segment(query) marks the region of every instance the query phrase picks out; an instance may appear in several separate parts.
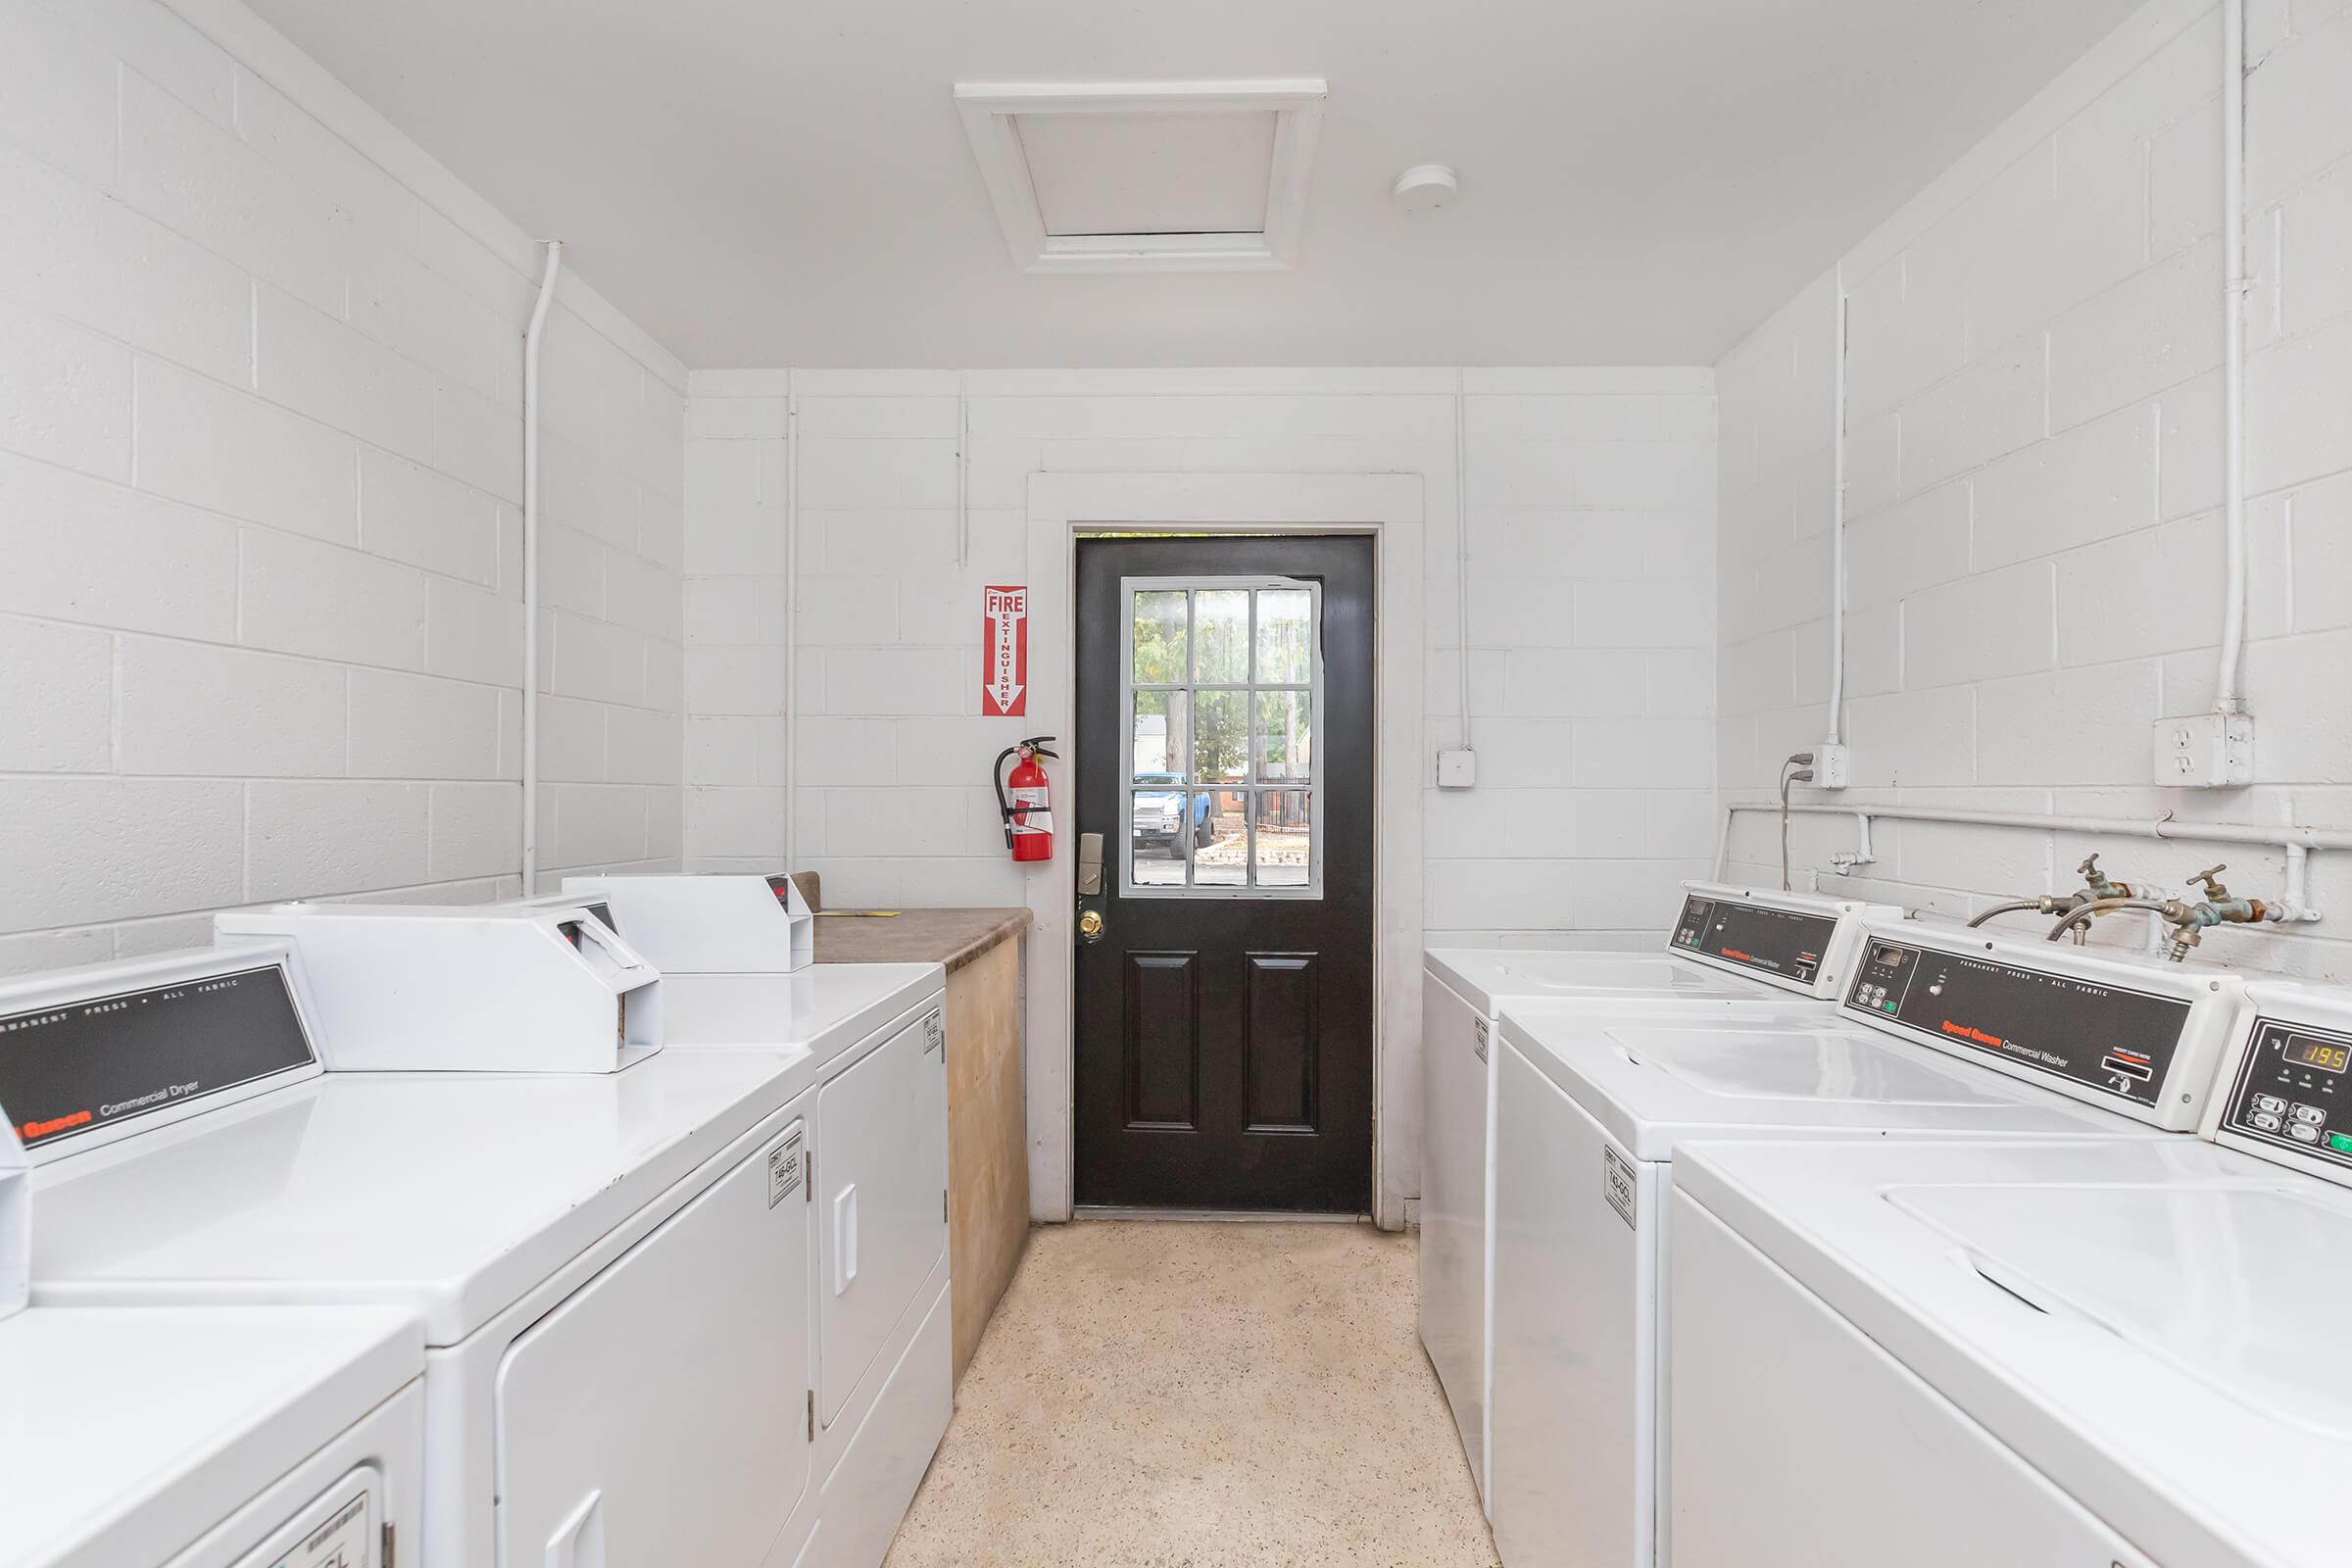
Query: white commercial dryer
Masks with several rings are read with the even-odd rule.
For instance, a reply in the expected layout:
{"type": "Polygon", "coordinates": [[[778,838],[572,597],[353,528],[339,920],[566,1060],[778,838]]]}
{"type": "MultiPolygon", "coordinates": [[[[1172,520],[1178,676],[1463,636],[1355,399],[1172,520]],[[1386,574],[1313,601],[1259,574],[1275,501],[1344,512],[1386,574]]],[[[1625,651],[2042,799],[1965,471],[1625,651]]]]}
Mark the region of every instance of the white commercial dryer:
{"type": "Polygon", "coordinates": [[[0,1568],[393,1568],[416,1540],[421,1457],[423,1347],[416,1318],[395,1308],[212,1307],[89,1309],[31,1306],[0,1327],[0,1568]]]}
{"type": "Polygon", "coordinates": [[[423,1344],[416,1317],[391,1307],[199,1307],[127,1310],[25,1307],[24,1266],[30,1247],[31,1186],[9,1113],[0,1110],[0,1568],[394,1568],[403,1544],[416,1541],[421,1461],[423,1344]]]}
{"type": "MultiPolygon", "coordinates": [[[[501,1059],[461,994],[434,987],[431,971],[353,977],[401,1006],[426,1071],[321,1071],[336,1055],[293,945],[273,941],[58,972],[0,987],[0,1097],[29,1124],[42,1224],[30,1269],[35,1307],[375,1302],[406,1307],[423,1319],[425,1456],[420,1560],[431,1568],[595,1568],[602,1563],[793,1564],[819,1526],[819,1481],[878,1419],[899,1447],[934,1414],[927,1390],[909,1420],[881,1352],[906,1314],[880,1297],[844,1310],[856,1283],[928,1278],[943,1266],[944,1120],[915,1113],[945,1096],[932,1048],[945,979],[937,965],[835,970],[767,1047],[645,1051],[610,993],[590,1040],[539,1042],[592,1067],[578,1072],[451,1071],[453,1064],[501,1059]],[[810,1182],[811,1128],[827,1074],[884,1105],[891,1136],[864,1140],[873,1178],[820,1208],[810,1182]],[[839,1412],[832,1452],[819,1439],[819,1406],[839,1412]]],[[[422,916],[380,929],[392,966],[430,947],[422,916]]],[[[518,963],[564,965],[568,944],[518,946],[518,963]]]]}
{"type": "Polygon", "coordinates": [[[666,1026],[671,1043],[702,1045],[760,1043],[767,1038],[789,976],[810,966],[813,955],[813,918],[796,884],[785,874],[714,873],[616,873],[565,877],[564,896],[594,903],[602,917],[660,968],[664,976],[666,1026]]]}
{"type": "MultiPolygon", "coordinates": [[[[820,1376],[813,1417],[818,1446],[819,1533],[811,1560],[845,1566],[880,1562],[953,1413],[951,1278],[946,1240],[945,1019],[935,1000],[919,1038],[911,1035],[866,1057],[841,1057],[821,1070],[810,1137],[822,1253],[820,1376]],[[874,1236],[917,1237],[923,1244],[878,1249],[874,1236]]],[[[795,883],[781,873],[618,873],[565,878],[565,897],[583,901],[662,971],[664,1035],[671,1046],[717,1048],[788,1038],[863,965],[812,964],[812,917],[795,883]]]]}
{"type": "Polygon", "coordinates": [[[1893,906],[1691,882],[1662,954],[1526,949],[1432,949],[1425,952],[1423,1061],[1424,1116],[1418,1314],[1421,1339],[1447,1397],[1481,1497],[1487,1493],[1486,1433],[1489,1364],[1493,1085],[1491,1039],[1506,1004],[1518,998],[1614,1010],[1657,1006],[1720,1012],[1831,1008],[1869,916],[1899,917],[1893,906]]]}
{"type": "Polygon", "coordinates": [[[2231,1057],[2207,1107],[2204,1140],[2083,1144],[1697,1146],[1674,1167],[1673,1441],[1675,1562],[1683,1568],[1977,1568],[1987,1563],[2143,1568],[2335,1568],[2352,1559],[2344,1498],[2352,1462],[2352,1359],[2344,1352],[2344,1307],[2352,1285],[2352,993],[2264,984],[2248,986],[2231,1057]]]}
{"type": "Polygon", "coordinates": [[[1667,1561],[1661,1536],[1662,1388],[1682,1374],[1661,1356],[1662,1303],[1671,1298],[1660,1205],[1677,1149],[1693,1139],[1969,1139],[2162,1140],[2161,1128],[2191,1126],[2229,1030],[2240,981],[2225,971],[2165,965],[1908,922],[1874,922],[1837,1016],[1780,1022],[1610,1016],[1527,1003],[1507,1008],[1497,1060],[1491,1501],[1496,1546],[1509,1568],[1667,1561]]]}

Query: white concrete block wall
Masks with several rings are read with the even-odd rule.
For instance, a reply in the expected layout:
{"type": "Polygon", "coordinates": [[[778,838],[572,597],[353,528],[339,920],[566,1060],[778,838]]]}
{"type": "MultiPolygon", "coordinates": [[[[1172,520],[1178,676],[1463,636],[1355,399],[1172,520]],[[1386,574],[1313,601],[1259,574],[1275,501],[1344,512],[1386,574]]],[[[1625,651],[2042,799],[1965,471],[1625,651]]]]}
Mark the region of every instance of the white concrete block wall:
{"type": "MultiPolygon", "coordinates": [[[[2222,613],[2222,38],[2219,9],[2196,0],[2157,0],[1849,254],[1848,732],[1856,787],[1847,798],[2147,818],[2352,825],[2352,11],[2339,0],[2291,0],[2250,8],[2247,151],[2250,625],[2245,688],[2259,726],[2256,787],[2198,793],[2152,786],[2149,721],[2211,705],[2222,613]]],[[[1722,441],[1719,775],[1728,796],[1769,795],[1783,757],[1823,737],[1827,690],[1835,281],[1825,276],[1718,366],[1722,441]]],[[[2283,884],[2278,852],[1942,825],[1885,824],[1866,872],[1822,881],[1958,915],[2011,893],[2073,888],[2075,864],[2095,847],[2111,875],[2180,888],[2190,871],[2228,860],[2232,891],[2276,898],[2283,884]]],[[[2352,970],[2352,856],[2316,858],[2314,895],[2335,917],[2291,933],[2216,935],[2207,951],[2265,966],[2342,977],[2352,970]]],[[[1743,815],[1732,848],[1736,872],[1778,881],[1777,826],[1743,815]]],[[[1794,858],[1801,878],[1854,844],[1847,822],[1799,818],[1794,858]]],[[[2144,929],[2115,923],[2109,940],[2144,941],[2144,929]]]]}
{"type": "MultiPolygon", "coordinates": [[[[532,246],[414,148],[351,142],[328,124],[357,103],[247,16],[238,24],[269,47],[242,59],[154,0],[0,0],[0,965],[3,972],[206,941],[213,907],[302,895],[478,899],[515,891],[519,866],[521,333],[535,289],[532,246]],[[385,172],[401,161],[432,175],[407,184],[385,172]]],[[[675,862],[680,835],[683,368],[573,279],[553,318],[547,358],[547,698],[542,866],[675,862]]]]}
{"type": "MultiPolygon", "coordinates": [[[[697,372],[689,411],[687,859],[699,867],[773,865],[792,811],[800,860],[824,872],[830,902],[874,905],[1021,903],[1025,876],[1004,857],[987,769],[1027,725],[978,716],[981,589],[1063,569],[1027,557],[1027,476],[1052,470],[1417,471],[1427,480],[1428,754],[1454,742],[1459,672],[1452,370],[1298,370],[1158,372],[697,372]],[[969,400],[969,559],[956,564],[958,389],[969,400]],[[788,397],[798,416],[798,538],[787,532],[788,397]],[[798,555],[799,614],[785,608],[787,564],[798,555]],[[799,757],[788,791],[788,711],[799,757]]],[[[1429,941],[1641,943],[1655,936],[1680,879],[1702,871],[1713,847],[1715,427],[1711,375],[1698,369],[1468,371],[1472,707],[1481,784],[1469,794],[1430,791],[1425,806],[1429,941]]],[[[1067,628],[1034,625],[1032,638],[1067,637],[1067,628]]]]}

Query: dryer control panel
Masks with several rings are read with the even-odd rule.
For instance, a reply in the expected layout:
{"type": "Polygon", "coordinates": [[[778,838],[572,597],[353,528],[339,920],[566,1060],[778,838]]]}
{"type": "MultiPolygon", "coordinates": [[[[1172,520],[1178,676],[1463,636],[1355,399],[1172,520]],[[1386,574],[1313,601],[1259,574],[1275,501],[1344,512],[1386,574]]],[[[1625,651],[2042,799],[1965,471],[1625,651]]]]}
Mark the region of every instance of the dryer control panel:
{"type": "Polygon", "coordinates": [[[1670,947],[1810,987],[1818,976],[1839,925],[1836,915],[1780,908],[1761,904],[1712,899],[1695,894],[1688,897],[1670,941],[1670,947]]]}
{"type": "Polygon", "coordinates": [[[2251,1004],[2234,1069],[2220,1106],[2219,1131],[2249,1152],[2293,1156],[2293,1162],[2337,1180],[2352,1181],[2352,1027],[2296,1016],[2266,996],[2251,1004]]]}
{"type": "Polygon", "coordinates": [[[0,991],[0,1102],[34,1160],[59,1148],[101,1142],[116,1129],[180,1117],[202,1107],[317,1073],[319,1061],[283,956],[250,949],[226,954],[176,955],[111,973],[106,967],[57,972],[0,991]]]}
{"type": "Polygon", "coordinates": [[[1873,923],[1840,1007],[1844,1016],[2168,1129],[2190,1131],[2204,1109],[2245,988],[2239,976],[2225,970],[2167,964],[2119,953],[2085,952],[2045,943],[1980,938],[1968,930],[1873,923]]]}

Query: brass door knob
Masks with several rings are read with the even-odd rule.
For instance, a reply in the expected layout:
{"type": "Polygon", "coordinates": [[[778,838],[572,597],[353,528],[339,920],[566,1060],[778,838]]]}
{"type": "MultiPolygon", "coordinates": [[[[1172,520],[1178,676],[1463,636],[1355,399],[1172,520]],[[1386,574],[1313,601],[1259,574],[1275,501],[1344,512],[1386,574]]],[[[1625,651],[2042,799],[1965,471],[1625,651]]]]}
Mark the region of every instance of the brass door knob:
{"type": "Polygon", "coordinates": [[[1084,937],[1093,938],[1101,934],[1103,924],[1102,915],[1099,910],[1087,909],[1080,914],[1078,922],[1079,933],[1084,937]]]}

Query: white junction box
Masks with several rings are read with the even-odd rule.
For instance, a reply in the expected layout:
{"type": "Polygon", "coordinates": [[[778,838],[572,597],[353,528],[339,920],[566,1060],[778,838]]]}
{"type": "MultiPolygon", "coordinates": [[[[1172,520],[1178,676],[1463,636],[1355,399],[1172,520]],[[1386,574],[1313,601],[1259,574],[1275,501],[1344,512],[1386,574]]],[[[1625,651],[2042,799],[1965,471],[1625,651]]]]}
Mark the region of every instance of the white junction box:
{"type": "Polygon", "coordinates": [[[2152,776],[2157,784],[2192,788],[2218,788],[2250,785],[2255,781],[2255,728],[2252,714],[2211,712],[2187,716],[2159,718],[2153,726],[2151,743],[2152,776]]]}
{"type": "Polygon", "coordinates": [[[1438,754],[1437,785],[1442,789],[1472,789],[1476,782],[1476,753],[1470,749],[1443,751],[1438,754]]]}
{"type": "Polygon", "coordinates": [[[1849,787],[1851,780],[1851,749],[1843,743],[1824,742],[1815,748],[1814,777],[1811,782],[1816,789],[1838,790],[1849,787]]]}
{"type": "Polygon", "coordinates": [[[321,1055],[330,1070],[611,1073],[658,1051],[662,1040],[661,972],[583,907],[450,906],[288,904],[266,909],[222,912],[215,917],[216,944],[277,937],[295,946],[315,991],[321,1055]]]}
{"type": "Polygon", "coordinates": [[[809,965],[813,956],[813,917],[806,902],[788,875],[736,873],[653,873],[569,876],[564,880],[564,894],[581,904],[600,904],[612,910],[614,928],[665,974],[769,974],[795,971],[809,965]]]}

